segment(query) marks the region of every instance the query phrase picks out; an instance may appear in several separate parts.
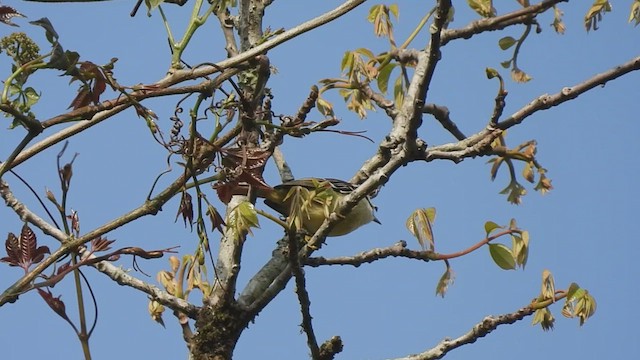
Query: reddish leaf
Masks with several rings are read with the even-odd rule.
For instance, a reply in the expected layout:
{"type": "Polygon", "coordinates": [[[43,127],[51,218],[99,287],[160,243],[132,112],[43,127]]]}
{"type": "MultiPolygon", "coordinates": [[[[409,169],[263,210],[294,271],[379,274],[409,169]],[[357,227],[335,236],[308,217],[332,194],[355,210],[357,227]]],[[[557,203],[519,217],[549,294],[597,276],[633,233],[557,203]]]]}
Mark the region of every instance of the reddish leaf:
{"type": "Polygon", "coordinates": [[[209,205],[206,213],[209,217],[212,224],[212,230],[217,229],[222,235],[223,231],[223,226],[225,226],[226,225],[222,217],[215,207],[209,205]]]}
{"type": "Polygon", "coordinates": [[[0,261],[4,262],[9,263],[10,266],[19,266],[20,258],[20,246],[19,241],[15,234],[10,232],[5,242],[5,245],[7,256],[0,259],[0,261]]]}
{"type": "Polygon", "coordinates": [[[54,297],[51,292],[47,289],[46,293],[43,289],[37,288],[38,292],[41,296],[54,312],[69,322],[69,318],[66,314],[66,308],[64,302],[60,298],[60,296],[54,297]]]}
{"type": "Polygon", "coordinates": [[[70,267],[71,266],[71,262],[69,261],[65,263],[58,267],[56,274],[57,275],[65,274],[70,267]]]}
{"type": "Polygon", "coordinates": [[[239,147],[222,149],[223,159],[223,165],[235,176],[230,183],[246,183],[257,189],[270,189],[269,185],[264,181],[263,176],[264,168],[268,159],[273,153],[267,150],[239,147]]]}
{"type": "Polygon", "coordinates": [[[188,192],[184,191],[182,195],[178,212],[175,220],[176,222],[178,218],[181,214],[186,228],[187,220],[192,229],[194,213],[193,211],[192,198],[188,192]]]}
{"type": "Polygon", "coordinates": [[[230,182],[226,183],[220,183],[215,185],[215,189],[221,202],[225,203],[223,204],[228,204],[233,194],[233,190],[237,184],[233,182],[230,182]]]}
{"type": "Polygon", "coordinates": [[[0,22],[4,23],[11,26],[15,26],[17,27],[18,25],[10,21],[14,17],[25,17],[26,19],[26,16],[20,13],[15,9],[13,7],[7,6],[0,6],[0,22]]]}
{"type": "Polygon", "coordinates": [[[7,262],[11,266],[18,266],[27,271],[30,266],[43,260],[45,254],[50,253],[49,247],[43,246],[37,247],[37,240],[35,234],[26,223],[23,227],[19,239],[13,233],[9,233],[5,246],[8,256],[0,259],[0,261],[7,262]]]}
{"type": "Polygon", "coordinates": [[[108,240],[105,238],[100,237],[91,241],[91,248],[92,252],[96,252],[105,251],[109,250],[111,248],[110,245],[116,240],[108,240]]]}
{"type": "Polygon", "coordinates": [[[69,107],[75,110],[82,107],[89,105],[91,103],[92,97],[88,87],[86,86],[82,86],[79,90],[77,95],[72,102],[69,107]]]}
{"type": "Polygon", "coordinates": [[[80,230],[79,218],[78,213],[77,211],[72,211],[72,214],[67,216],[68,219],[71,220],[72,230],[77,234],[79,234],[80,230]]]}

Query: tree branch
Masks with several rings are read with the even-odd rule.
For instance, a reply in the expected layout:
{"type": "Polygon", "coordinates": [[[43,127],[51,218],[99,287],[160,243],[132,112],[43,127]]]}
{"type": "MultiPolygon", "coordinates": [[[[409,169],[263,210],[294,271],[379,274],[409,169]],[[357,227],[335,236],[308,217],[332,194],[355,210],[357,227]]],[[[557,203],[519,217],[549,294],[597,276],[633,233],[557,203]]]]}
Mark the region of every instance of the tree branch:
{"type": "Polygon", "coordinates": [[[320,356],[320,351],[314,331],[312,323],[312,318],[310,310],[310,300],[309,295],[306,289],[306,282],[304,270],[301,266],[299,259],[299,245],[300,237],[290,233],[288,237],[289,239],[289,243],[288,250],[291,269],[295,282],[296,286],[295,290],[298,298],[302,315],[302,328],[307,336],[307,343],[311,353],[311,358],[314,360],[319,360],[320,356]]]}
{"type": "Polygon", "coordinates": [[[472,22],[463,28],[442,30],[442,44],[444,45],[452,40],[461,39],[468,39],[475,35],[488,31],[494,31],[503,29],[509,26],[518,24],[529,23],[533,17],[546,11],[550,8],[559,3],[569,1],[567,0],[545,0],[537,4],[532,5],[510,13],[494,17],[486,18],[472,22]]]}
{"type": "Polygon", "coordinates": [[[106,261],[102,261],[93,265],[96,269],[110,278],[120,285],[127,286],[143,292],[149,295],[151,299],[155,300],[173,310],[183,313],[192,319],[196,318],[200,308],[182,299],[175,297],[155,286],[145,282],[130,275],[124,270],[106,261]]]}
{"type": "Polygon", "coordinates": [[[435,119],[439,121],[444,128],[448,131],[458,140],[464,140],[466,137],[458,128],[457,126],[450,117],[450,112],[448,108],[444,106],[440,106],[432,103],[428,104],[425,104],[423,108],[423,112],[433,115],[435,119]]]}
{"type": "Polygon", "coordinates": [[[434,253],[431,251],[417,251],[408,249],[406,241],[402,240],[393,245],[385,248],[377,248],[362,252],[356,255],[330,258],[318,257],[311,257],[305,260],[305,265],[313,267],[317,267],[325,265],[350,265],[356,267],[366,263],[369,263],[389,257],[401,257],[421,260],[426,262],[434,260],[434,253]]]}
{"type": "Polygon", "coordinates": [[[460,337],[453,339],[446,339],[442,341],[434,347],[422,353],[400,358],[394,360],[428,360],[441,359],[449,352],[464,345],[470,344],[494,331],[499,325],[512,324],[523,319],[524,317],[529,316],[535,312],[529,305],[514,312],[496,316],[486,316],[481,322],[477,324],[469,331],[460,337]]]}

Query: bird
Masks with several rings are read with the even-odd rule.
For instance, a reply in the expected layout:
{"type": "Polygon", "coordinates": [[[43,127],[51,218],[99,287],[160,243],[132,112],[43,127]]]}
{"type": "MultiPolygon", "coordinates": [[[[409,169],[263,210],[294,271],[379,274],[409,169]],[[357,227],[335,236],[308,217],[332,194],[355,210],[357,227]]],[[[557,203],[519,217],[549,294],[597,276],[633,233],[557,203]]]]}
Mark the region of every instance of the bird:
{"type": "MultiPolygon", "coordinates": [[[[334,210],[345,196],[355,190],[356,186],[346,181],[329,178],[304,178],[296,180],[288,181],[269,189],[258,190],[258,197],[264,198],[264,204],[286,217],[288,225],[293,226],[297,229],[303,229],[311,234],[315,233],[334,210]]],[[[372,221],[381,224],[375,216],[376,207],[371,204],[370,197],[366,196],[359,201],[344,218],[340,219],[326,235],[332,237],[345,235],[372,221]]]]}

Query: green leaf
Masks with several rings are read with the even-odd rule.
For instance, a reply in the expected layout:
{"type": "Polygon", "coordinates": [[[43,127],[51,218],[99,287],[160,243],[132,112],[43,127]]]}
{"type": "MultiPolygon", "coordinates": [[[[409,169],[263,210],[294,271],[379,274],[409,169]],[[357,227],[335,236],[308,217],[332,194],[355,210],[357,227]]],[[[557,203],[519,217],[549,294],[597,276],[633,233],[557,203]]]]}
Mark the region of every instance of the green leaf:
{"type": "Polygon", "coordinates": [[[483,17],[492,17],[496,16],[496,11],[492,4],[492,0],[466,0],[470,8],[483,17]]]}
{"type": "Polygon", "coordinates": [[[506,37],[501,38],[498,43],[500,48],[503,50],[506,50],[512,46],[516,43],[516,39],[510,36],[506,36],[506,37]]]}
{"type": "Polygon", "coordinates": [[[341,71],[346,72],[349,76],[353,70],[355,59],[354,53],[351,51],[346,51],[341,62],[341,71]]]}
{"type": "Polygon", "coordinates": [[[391,14],[393,14],[396,19],[400,18],[399,17],[399,8],[397,4],[393,4],[389,6],[389,10],[391,14]]]}
{"type": "Polygon", "coordinates": [[[384,94],[386,94],[388,89],[388,84],[390,76],[393,70],[397,65],[396,63],[389,63],[384,66],[378,70],[377,84],[380,91],[384,94]]]}
{"type": "Polygon", "coordinates": [[[581,290],[580,286],[578,284],[574,282],[575,283],[571,283],[567,291],[567,295],[566,297],[567,301],[571,301],[575,299],[577,294],[578,290],[581,290]]]}
{"type": "Polygon", "coordinates": [[[504,161],[504,158],[500,157],[496,157],[496,158],[490,160],[487,162],[492,162],[493,164],[490,171],[490,175],[491,181],[494,181],[497,175],[498,171],[500,167],[504,161]]]}
{"type": "Polygon", "coordinates": [[[513,243],[513,251],[516,261],[517,266],[524,268],[526,265],[528,259],[529,249],[529,235],[528,231],[522,231],[521,236],[516,236],[512,235],[513,243]]]}
{"type": "Polygon", "coordinates": [[[29,23],[33,25],[39,26],[45,29],[46,33],[46,37],[48,41],[52,44],[57,43],[59,37],[48,18],[45,17],[38,20],[32,21],[29,23]]]}
{"type": "Polygon", "coordinates": [[[400,108],[403,102],[404,98],[404,93],[403,80],[402,75],[399,75],[394,84],[394,101],[397,108],[400,108]]]}
{"type": "Polygon", "coordinates": [[[511,67],[511,64],[512,60],[506,60],[508,61],[504,61],[499,64],[504,68],[507,69],[511,67]]]}
{"type": "Polygon", "coordinates": [[[487,78],[490,79],[491,79],[498,76],[499,74],[497,70],[496,69],[487,67],[485,70],[487,78]]]}
{"type": "Polygon", "coordinates": [[[318,97],[316,101],[316,106],[319,112],[325,116],[330,117],[334,115],[332,104],[327,101],[319,97],[318,97]]]}
{"type": "Polygon", "coordinates": [[[28,87],[24,90],[24,94],[27,100],[26,101],[25,105],[30,108],[32,106],[38,102],[40,98],[40,96],[32,87],[28,87]]]}
{"type": "Polygon", "coordinates": [[[489,235],[492,231],[496,229],[501,228],[501,226],[491,221],[487,221],[484,225],[485,230],[486,232],[486,236],[490,236],[489,235]]]}
{"type": "Polygon", "coordinates": [[[360,48],[355,50],[355,53],[357,53],[367,57],[370,59],[376,58],[375,57],[375,55],[373,53],[373,52],[366,48],[360,48]]]}
{"type": "Polygon", "coordinates": [[[509,248],[502,244],[489,244],[489,248],[490,254],[495,263],[501,268],[505,270],[514,270],[516,267],[515,260],[511,251],[509,248]]]}

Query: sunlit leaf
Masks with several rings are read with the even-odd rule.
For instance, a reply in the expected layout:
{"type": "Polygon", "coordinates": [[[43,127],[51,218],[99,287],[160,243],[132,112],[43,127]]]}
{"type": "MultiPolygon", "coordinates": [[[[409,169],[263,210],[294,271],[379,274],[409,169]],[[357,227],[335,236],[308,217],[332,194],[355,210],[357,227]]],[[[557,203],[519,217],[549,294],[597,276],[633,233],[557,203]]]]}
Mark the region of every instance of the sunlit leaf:
{"type": "Polygon", "coordinates": [[[334,115],[332,104],[322,98],[318,97],[316,101],[316,106],[319,112],[323,115],[327,117],[333,117],[334,115]]]}
{"type": "Polygon", "coordinates": [[[552,330],[554,325],[555,319],[551,313],[548,308],[543,308],[535,311],[533,318],[532,324],[535,325],[539,323],[544,331],[552,330]]]}
{"type": "Polygon", "coordinates": [[[436,295],[443,297],[445,296],[446,292],[451,284],[453,284],[454,279],[454,275],[452,270],[448,265],[445,271],[439,280],[437,285],[436,288],[436,295]]]}
{"type": "Polygon", "coordinates": [[[483,17],[492,17],[496,16],[496,10],[492,4],[492,0],[466,0],[470,8],[483,17]]]}
{"type": "Polygon", "coordinates": [[[165,309],[164,306],[155,300],[151,300],[149,301],[148,310],[150,315],[152,319],[153,320],[158,323],[164,327],[165,327],[165,325],[162,318],[162,315],[165,309]]]}
{"type": "Polygon", "coordinates": [[[406,222],[406,227],[417,240],[422,249],[434,250],[434,238],[432,225],[435,219],[436,214],[436,210],[433,208],[419,209],[415,210],[409,217],[406,222]]]}
{"type": "Polygon", "coordinates": [[[564,34],[566,29],[564,22],[562,20],[563,12],[556,6],[554,6],[554,19],[552,23],[552,25],[557,34],[564,34]]]}
{"type": "Polygon", "coordinates": [[[484,227],[486,232],[486,236],[487,236],[496,229],[501,228],[501,226],[492,221],[487,221],[486,223],[485,221],[484,227]]]}
{"type": "Polygon", "coordinates": [[[386,94],[388,89],[388,84],[390,76],[393,70],[397,65],[396,63],[389,63],[384,66],[378,70],[377,83],[378,87],[383,94],[386,94]]]}
{"type": "Polygon", "coordinates": [[[548,270],[545,269],[542,274],[541,291],[541,297],[544,299],[554,299],[555,295],[555,284],[552,273],[548,270]]]}
{"type": "Polygon", "coordinates": [[[512,270],[516,268],[515,260],[510,249],[502,244],[488,244],[489,248],[490,254],[495,263],[501,268],[505,270],[512,270]]]}
{"type": "Polygon", "coordinates": [[[527,162],[524,167],[522,173],[524,179],[531,183],[535,182],[535,178],[533,170],[533,163],[531,162],[527,162]]]}
{"type": "Polygon", "coordinates": [[[400,108],[403,102],[404,98],[404,92],[403,79],[402,75],[399,75],[396,80],[394,84],[394,101],[397,108],[400,108]]]}
{"type": "Polygon", "coordinates": [[[640,0],[634,0],[631,7],[630,14],[628,21],[629,23],[633,21],[634,22],[634,26],[637,26],[640,22],[640,0]]]}
{"type": "Polygon", "coordinates": [[[584,24],[587,31],[594,30],[594,31],[598,29],[598,22],[601,21],[604,14],[611,11],[612,7],[608,0],[595,0],[594,2],[587,12],[584,19],[584,24]]]}
{"type": "Polygon", "coordinates": [[[525,72],[518,68],[513,68],[511,71],[511,76],[513,80],[520,83],[524,83],[529,81],[533,78],[527,74],[525,72]]]}

